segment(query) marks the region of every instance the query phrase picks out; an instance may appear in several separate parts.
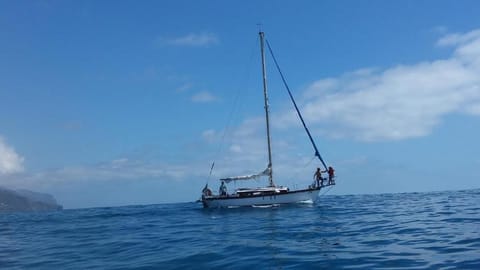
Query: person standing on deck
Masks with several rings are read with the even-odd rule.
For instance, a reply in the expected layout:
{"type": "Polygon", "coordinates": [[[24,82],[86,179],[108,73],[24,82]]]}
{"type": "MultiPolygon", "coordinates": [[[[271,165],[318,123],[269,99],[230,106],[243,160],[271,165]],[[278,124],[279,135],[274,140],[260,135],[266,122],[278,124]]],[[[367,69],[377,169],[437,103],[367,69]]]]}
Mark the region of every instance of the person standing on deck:
{"type": "Polygon", "coordinates": [[[227,188],[224,181],[223,182],[222,180],[221,185],[219,189],[219,194],[222,196],[226,196],[227,194],[227,188]]]}
{"type": "Polygon", "coordinates": [[[328,181],[328,185],[333,185],[334,183],[334,174],[335,170],[330,166],[328,168],[328,172],[327,170],[329,178],[328,181]]]}
{"type": "Polygon", "coordinates": [[[318,187],[323,186],[323,179],[321,173],[323,172],[319,169],[321,168],[317,168],[316,172],[314,174],[314,179],[316,180],[317,186],[318,187]]]}

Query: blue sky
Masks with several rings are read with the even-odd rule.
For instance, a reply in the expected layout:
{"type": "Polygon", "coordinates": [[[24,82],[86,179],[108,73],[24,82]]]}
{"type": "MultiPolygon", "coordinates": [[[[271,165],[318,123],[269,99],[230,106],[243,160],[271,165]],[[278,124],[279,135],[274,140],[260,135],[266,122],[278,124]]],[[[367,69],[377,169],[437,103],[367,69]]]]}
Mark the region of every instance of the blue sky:
{"type": "MultiPolygon", "coordinates": [[[[479,2],[472,1],[140,1],[1,1],[0,7],[0,186],[51,193],[67,208],[194,201],[207,180],[214,187],[219,177],[260,172],[267,165],[258,41],[258,22],[262,26],[326,162],[336,168],[339,183],[329,194],[350,194],[421,191],[479,188],[480,82],[480,37],[479,2]],[[212,177],[207,177],[213,160],[217,163],[212,177]]],[[[313,160],[313,151],[293,111],[271,59],[267,58],[270,100],[272,113],[274,178],[277,184],[302,187],[310,184],[317,161],[313,160]]]]}

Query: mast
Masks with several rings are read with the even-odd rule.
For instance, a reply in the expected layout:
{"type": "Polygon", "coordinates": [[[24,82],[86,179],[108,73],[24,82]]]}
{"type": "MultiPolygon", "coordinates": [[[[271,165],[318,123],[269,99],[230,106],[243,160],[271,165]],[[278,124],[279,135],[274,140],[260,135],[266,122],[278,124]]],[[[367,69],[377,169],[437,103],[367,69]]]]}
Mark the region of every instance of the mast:
{"type": "Polygon", "coordinates": [[[264,32],[260,31],[259,33],[260,39],[261,54],[262,66],[263,84],[264,100],[264,104],[266,120],[267,139],[268,151],[268,157],[269,161],[268,165],[269,185],[270,187],[274,187],[273,179],[272,175],[273,175],[272,163],[271,144],[270,132],[269,115],[269,107],[267,90],[266,71],[265,59],[264,46],[264,32]]]}

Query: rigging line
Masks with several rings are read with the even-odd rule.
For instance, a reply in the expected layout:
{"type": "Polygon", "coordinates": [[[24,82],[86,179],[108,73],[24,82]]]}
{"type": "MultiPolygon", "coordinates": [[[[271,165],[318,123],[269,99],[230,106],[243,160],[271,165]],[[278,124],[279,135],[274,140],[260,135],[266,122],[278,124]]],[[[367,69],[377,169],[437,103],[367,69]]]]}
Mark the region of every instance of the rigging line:
{"type": "Polygon", "coordinates": [[[291,100],[301,121],[312,144],[314,148],[315,152],[315,156],[318,157],[321,162],[327,171],[327,167],[323,159],[320,154],[316,145],[310,133],[309,129],[308,129],[302,116],[294,99],[289,87],[276,59],[274,55],[268,40],[266,40],[266,43],[270,53],[273,59],[277,69],[279,72],[283,82],[287,90],[291,100]]]}
{"type": "Polygon", "coordinates": [[[328,192],[333,188],[333,186],[329,186],[329,188],[323,193],[319,195],[322,196],[326,194],[328,192]]]}
{"type": "Polygon", "coordinates": [[[213,169],[215,165],[215,161],[213,161],[210,169],[209,176],[208,175],[206,183],[208,184],[209,181],[212,174],[213,169]]]}
{"type": "MultiPolygon", "coordinates": [[[[330,185],[329,187],[324,193],[320,194],[320,196],[324,195],[332,189],[335,184],[334,185],[330,185]]],[[[334,183],[336,183],[338,181],[337,177],[332,178],[334,179],[334,183]]]]}
{"type": "Polygon", "coordinates": [[[304,166],[303,168],[299,168],[296,170],[295,170],[292,178],[298,178],[298,175],[299,177],[301,171],[302,171],[310,165],[312,161],[317,157],[315,156],[313,156],[304,166]]]}
{"type": "Polygon", "coordinates": [[[313,160],[314,160],[315,156],[313,157],[312,158],[304,167],[305,168],[309,166],[313,160]]]}
{"type": "MultiPolygon", "coordinates": [[[[214,160],[210,169],[209,175],[207,179],[207,183],[210,178],[214,169],[215,161],[219,156],[222,151],[222,149],[225,144],[225,139],[227,136],[227,134],[231,132],[231,123],[233,118],[234,112],[240,110],[240,105],[238,105],[239,101],[240,93],[244,85],[238,84],[238,88],[235,92],[233,104],[227,116],[227,120],[223,131],[217,151],[214,156],[214,160]]],[[[248,63],[245,68],[244,72],[245,76],[242,76],[247,78],[244,84],[248,84],[251,74],[252,73],[248,71],[252,69],[251,68],[255,51],[256,40],[254,45],[252,41],[252,46],[248,63]]]]}

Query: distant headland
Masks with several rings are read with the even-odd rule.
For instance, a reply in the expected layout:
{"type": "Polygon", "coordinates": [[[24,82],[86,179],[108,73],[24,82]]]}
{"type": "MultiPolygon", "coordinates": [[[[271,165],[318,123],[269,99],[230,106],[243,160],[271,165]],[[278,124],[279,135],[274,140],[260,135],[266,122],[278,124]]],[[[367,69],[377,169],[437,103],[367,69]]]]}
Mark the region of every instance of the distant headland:
{"type": "Polygon", "coordinates": [[[40,211],[57,210],[61,210],[64,208],[56,202],[55,198],[51,195],[42,193],[34,192],[27,190],[13,190],[1,187],[0,188],[0,213],[4,212],[27,211],[40,211]]]}

